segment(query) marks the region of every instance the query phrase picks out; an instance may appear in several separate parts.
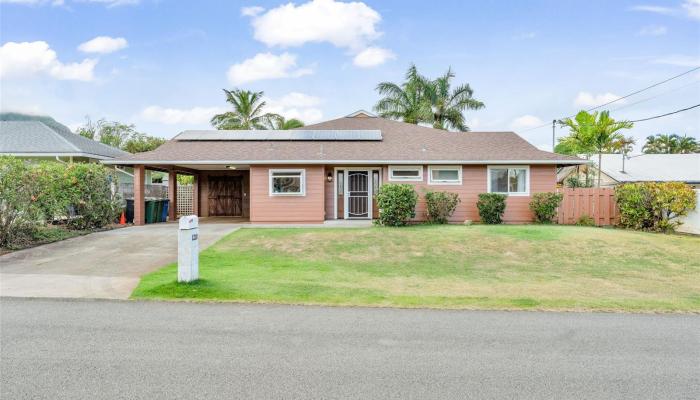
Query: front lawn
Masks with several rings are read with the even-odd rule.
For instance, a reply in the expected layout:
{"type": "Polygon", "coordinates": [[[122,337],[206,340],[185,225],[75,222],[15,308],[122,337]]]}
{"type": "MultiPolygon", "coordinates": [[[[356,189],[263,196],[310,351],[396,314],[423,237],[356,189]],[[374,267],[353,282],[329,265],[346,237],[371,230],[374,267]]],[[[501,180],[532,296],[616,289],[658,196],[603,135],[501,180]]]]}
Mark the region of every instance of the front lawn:
{"type": "Polygon", "coordinates": [[[565,226],[478,226],[420,226],[400,228],[328,229],[323,228],[303,229],[242,229],[229,235],[200,254],[200,282],[189,284],[176,284],[176,264],[170,265],[144,277],[132,295],[132,298],[210,300],[315,304],[446,308],[588,310],[647,311],[700,311],[700,237],[654,234],[612,229],[565,226]]]}

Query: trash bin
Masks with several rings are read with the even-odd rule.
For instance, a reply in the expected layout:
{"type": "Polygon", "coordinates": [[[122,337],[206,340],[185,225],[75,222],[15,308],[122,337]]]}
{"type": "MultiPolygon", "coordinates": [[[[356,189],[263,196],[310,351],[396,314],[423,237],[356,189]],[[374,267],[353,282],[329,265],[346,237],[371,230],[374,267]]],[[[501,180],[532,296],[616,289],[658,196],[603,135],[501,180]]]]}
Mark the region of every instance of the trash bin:
{"type": "Polygon", "coordinates": [[[127,199],[126,202],[126,222],[129,223],[133,223],[134,217],[134,200],[132,199],[127,199]]]}
{"type": "Polygon", "coordinates": [[[145,203],[145,213],[146,211],[145,219],[145,223],[148,224],[156,222],[154,218],[155,214],[155,201],[151,200],[146,200],[145,203]]]}
{"type": "Polygon", "coordinates": [[[163,201],[162,199],[162,209],[161,218],[162,222],[166,222],[168,217],[169,204],[169,200],[168,199],[164,199],[163,201]]]}
{"type": "Polygon", "coordinates": [[[161,222],[162,202],[162,200],[158,199],[159,200],[155,200],[154,215],[154,222],[158,223],[161,222]]]}

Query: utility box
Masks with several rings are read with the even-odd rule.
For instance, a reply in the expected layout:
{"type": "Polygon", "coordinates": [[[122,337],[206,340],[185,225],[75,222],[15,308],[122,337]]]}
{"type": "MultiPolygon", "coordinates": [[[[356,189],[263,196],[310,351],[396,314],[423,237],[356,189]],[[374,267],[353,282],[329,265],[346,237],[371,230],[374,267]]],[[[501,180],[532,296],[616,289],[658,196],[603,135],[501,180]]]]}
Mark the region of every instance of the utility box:
{"type": "Polygon", "coordinates": [[[179,219],[178,246],[178,282],[192,282],[198,280],[198,268],[199,248],[198,233],[199,235],[198,218],[195,214],[188,216],[184,216],[179,219]]]}

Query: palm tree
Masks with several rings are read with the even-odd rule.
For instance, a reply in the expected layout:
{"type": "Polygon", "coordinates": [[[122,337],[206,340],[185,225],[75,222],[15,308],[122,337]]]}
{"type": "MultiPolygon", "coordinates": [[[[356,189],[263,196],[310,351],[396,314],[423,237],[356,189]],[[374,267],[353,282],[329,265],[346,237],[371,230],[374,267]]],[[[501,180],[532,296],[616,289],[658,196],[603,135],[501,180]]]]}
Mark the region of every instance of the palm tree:
{"type": "Polygon", "coordinates": [[[263,113],[263,109],[267,102],[262,100],[263,92],[254,92],[246,90],[230,90],[222,89],[226,95],[226,101],[233,106],[233,111],[215,115],[211,120],[211,124],[217,129],[222,130],[246,130],[265,129],[270,124],[270,120],[277,117],[277,114],[263,113]]]}
{"type": "Polygon", "coordinates": [[[680,154],[700,152],[700,146],[695,138],[685,135],[681,136],[676,134],[659,134],[647,137],[646,142],[643,148],[643,152],[649,154],[680,154]]]}
{"type": "Polygon", "coordinates": [[[696,153],[700,152],[700,144],[698,143],[696,138],[687,136],[687,135],[682,136],[674,135],[677,139],[676,153],[688,154],[689,153],[696,153]]]}
{"type": "Polygon", "coordinates": [[[637,140],[631,136],[623,137],[611,143],[609,147],[604,150],[608,153],[627,154],[633,150],[633,147],[637,140]]]}
{"type": "Polygon", "coordinates": [[[625,138],[619,131],[623,129],[627,129],[632,128],[633,124],[628,121],[616,121],[610,117],[608,111],[589,113],[585,111],[580,111],[575,117],[575,119],[567,118],[561,121],[560,124],[570,129],[572,140],[578,144],[580,148],[588,151],[592,150],[598,153],[598,168],[597,186],[600,188],[602,163],[602,153],[614,143],[625,138]]]}
{"type": "Polygon", "coordinates": [[[405,82],[400,85],[390,82],[381,82],[377,85],[376,90],[383,98],[378,101],[374,108],[381,117],[399,120],[408,123],[416,124],[427,121],[431,118],[431,111],[429,105],[424,98],[424,92],[428,80],[421,76],[417,71],[416,67],[412,63],[407,72],[405,78],[405,82]]]}
{"type": "Polygon", "coordinates": [[[426,89],[426,97],[431,107],[433,127],[439,129],[454,129],[460,131],[469,131],[469,127],[465,124],[465,118],[463,113],[466,109],[475,110],[484,108],[484,103],[473,98],[473,91],[468,84],[460,85],[451,91],[451,81],[455,76],[450,67],[445,74],[429,82],[426,89]]]}
{"type": "Polygon", "coordinates": [[[282,115],[276,115],[270,119],[270,129],[277,130],[287,130],[299,128],[305,126],[304,122],[298,119],[293,118],[289,119],[285,119],[282,115]]]}

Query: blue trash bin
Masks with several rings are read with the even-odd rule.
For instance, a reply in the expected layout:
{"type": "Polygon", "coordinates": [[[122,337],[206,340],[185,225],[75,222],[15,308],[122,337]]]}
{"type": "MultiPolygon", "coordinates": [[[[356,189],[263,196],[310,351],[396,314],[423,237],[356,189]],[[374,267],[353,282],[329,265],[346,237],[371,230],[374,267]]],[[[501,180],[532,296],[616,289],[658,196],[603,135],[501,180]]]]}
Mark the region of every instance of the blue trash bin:
{"type": "Polygon", "coordinates": [[[169,200],[167,199],[163,200],[162,201],[162,207],[161,220],[162,222],[166,222],[167,220],[169,208],[169,200]]]}

